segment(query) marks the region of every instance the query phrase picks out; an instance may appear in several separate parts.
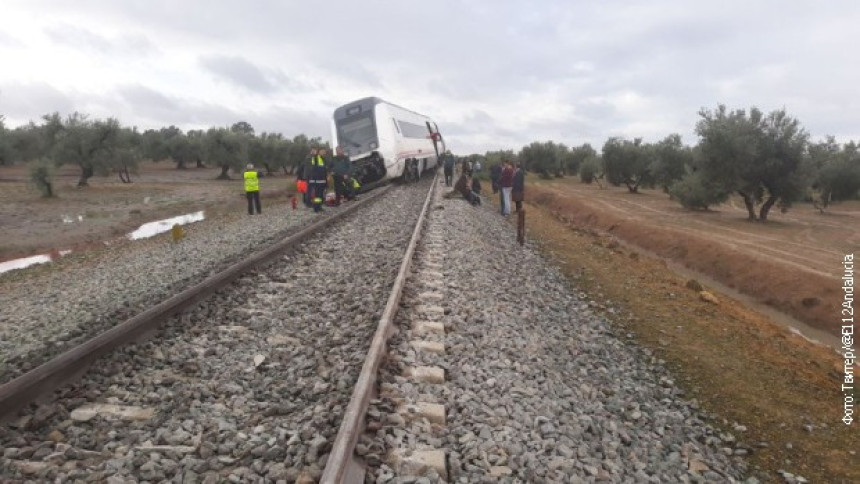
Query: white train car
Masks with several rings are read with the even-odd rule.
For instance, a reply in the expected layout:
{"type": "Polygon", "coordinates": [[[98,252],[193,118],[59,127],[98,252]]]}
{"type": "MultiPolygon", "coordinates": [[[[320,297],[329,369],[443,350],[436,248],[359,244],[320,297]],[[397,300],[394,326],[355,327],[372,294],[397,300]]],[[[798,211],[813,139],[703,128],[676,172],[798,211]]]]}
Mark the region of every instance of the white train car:
{"type": "Polygon", "coordinates": [[[357,179],[364,185],[406,177],[411,178],[426,170],[437,167],[440,154],[445,151],[445,144],[435,122],[428,117],[385,101],[376,97],[367,97],[339,107],[334,112],[332,124],[332,147],[341,146],[354,164],[357,179]]]}

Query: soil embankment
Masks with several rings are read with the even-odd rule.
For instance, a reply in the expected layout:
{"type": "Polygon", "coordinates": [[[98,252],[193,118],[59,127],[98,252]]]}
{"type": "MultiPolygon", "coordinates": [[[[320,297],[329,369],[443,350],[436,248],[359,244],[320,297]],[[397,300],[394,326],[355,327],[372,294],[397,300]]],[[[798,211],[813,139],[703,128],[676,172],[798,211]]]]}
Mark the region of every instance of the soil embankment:
{"type": "MultiPolygon", "coordinates": [[[[664,197],[630,195],[613,190],[608,195],[588,193],[559,184],[530,187],[530,198],[536,204],[547,209],[562,220],[576,226],[610,234],[660,257],[706,275],[763,303],[782,311],[815,328],[837,335],[840,329],[837,317],[842,295],[839,277],[842,259],[839,251],[829,247],[816,247],[816,239],[808,234],[819,232],[806,221],[798,222],[799,230],[792,230],[789,222],[774,222],[772,227],[746,223],[735,214],[686,213],[665,203],[664,197]]],[[[850,222],[857,222],[852,218],[845,222],[845,247],[850,248],[850,222]]],[[[820,233],[822,237],[839,237],[832,226],[827,227],[833,234],[820,233]]]]}

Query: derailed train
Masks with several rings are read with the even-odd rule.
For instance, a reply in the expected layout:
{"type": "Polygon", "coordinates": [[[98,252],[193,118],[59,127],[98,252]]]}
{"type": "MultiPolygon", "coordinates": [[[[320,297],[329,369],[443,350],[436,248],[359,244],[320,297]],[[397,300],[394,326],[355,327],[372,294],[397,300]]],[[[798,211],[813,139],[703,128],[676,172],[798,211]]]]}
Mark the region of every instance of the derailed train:
{"type": "Polygon", "coordinates": [[[438,166],[440,157],[445,150],[445,143],[436,123],[428,117],[385,101],[376,97],[368,97],[343,105],[334,111],[332,126],[332,146],[342,146],[355,168],[355,177],[365,186],[401,178],[409,179],[418,177],[421,172],[438,166]]]}

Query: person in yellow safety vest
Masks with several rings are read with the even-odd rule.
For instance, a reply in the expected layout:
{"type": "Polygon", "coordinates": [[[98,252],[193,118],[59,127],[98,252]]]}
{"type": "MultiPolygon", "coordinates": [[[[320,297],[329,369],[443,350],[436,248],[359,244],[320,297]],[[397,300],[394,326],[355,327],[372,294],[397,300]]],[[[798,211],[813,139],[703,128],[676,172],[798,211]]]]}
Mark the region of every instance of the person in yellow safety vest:
{"type": "Polygon", "coordinates": [[[325,193],[327,185],[327,172],[325,156],[326,152],[326,148],[320,148],[317,155],[311,157],[310,174],[308,177],[308,189],[311,193],[311,198],[315,212],[319,212],[323,211],[322,205],[325,200],[325,193]]]}
{"type": "Polygon", "coordinates": [[[254,215],[254,210],[256,207],[256,213],[261,215],[261,205],[259,191],[259,186],[258,173],[254,168],[254,164],[248,164],[244,173],[244,184],[248,206],[248,215],[254,215]]]}

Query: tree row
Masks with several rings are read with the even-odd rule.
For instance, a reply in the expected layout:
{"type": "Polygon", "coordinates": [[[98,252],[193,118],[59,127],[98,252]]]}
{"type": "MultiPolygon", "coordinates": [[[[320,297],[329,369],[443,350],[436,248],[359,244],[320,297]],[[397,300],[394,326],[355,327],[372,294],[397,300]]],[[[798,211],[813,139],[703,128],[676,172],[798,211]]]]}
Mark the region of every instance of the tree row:
{"type": "Polygon", "coordinates": [[[519,151],[490,151],[484,155],[489,165],[506,158],[524,163],[524,168],[545,178],[577,174],[584,183],[605,182],[615,186],[624,186],[633,194],[641,188],[660,188],[686,208],[701,210],[725,202],[731,195],[738,195],[746,206],[749,220],[766,221],[773,206],[786,211],[794,201],[810,200],[822,211],[832,202],[860,197],[860,146],[852,141],[841,145],[831,136],[820,142],[812,142],[798,120],[780,109],[766,114],[756,108],[731,110],[720,104],[716,110],[701,109],[695,129],[698,139],[696,146],[684,146],[679,134],[671,134],[659,142],[647,143],[640,139],[608,138],[599,154],[590,144],[572,147],[551,141],[530,143],[519,151]]]}
{"type": "Polygon", "coordinates": [[[257,135],[249,123],[241,121],[229,127],[213,127],[206,130],[191,130],[184,132],[175,126],[140,131],[135,127],[122,126],[115,118],[93,119],[86,115],[76,112],[65,117],[55,113],[43,116],[39,124],[33,122],[13,129],[7,129],[0,115],[0,165],[29,162],[31,179],[46,196],[53,196],[52,179],[54,170],[61,165],[75,165],[81,170],[77,186],[86,187],[93,176],[117,174],[124,183],[129,183],[142,160],[160,161],[171,160],[179,170],[192,165],[198,167],[209,166],[221,168],[219,178],[227,179],[231,170],[238,173],[249,160],[261,165],[269,174],[282,170],[290,174],[306,156],[311,146],[323,145],[322,140],[301,134],[290,139],[279,133],[261,133],[257,135]]]}

